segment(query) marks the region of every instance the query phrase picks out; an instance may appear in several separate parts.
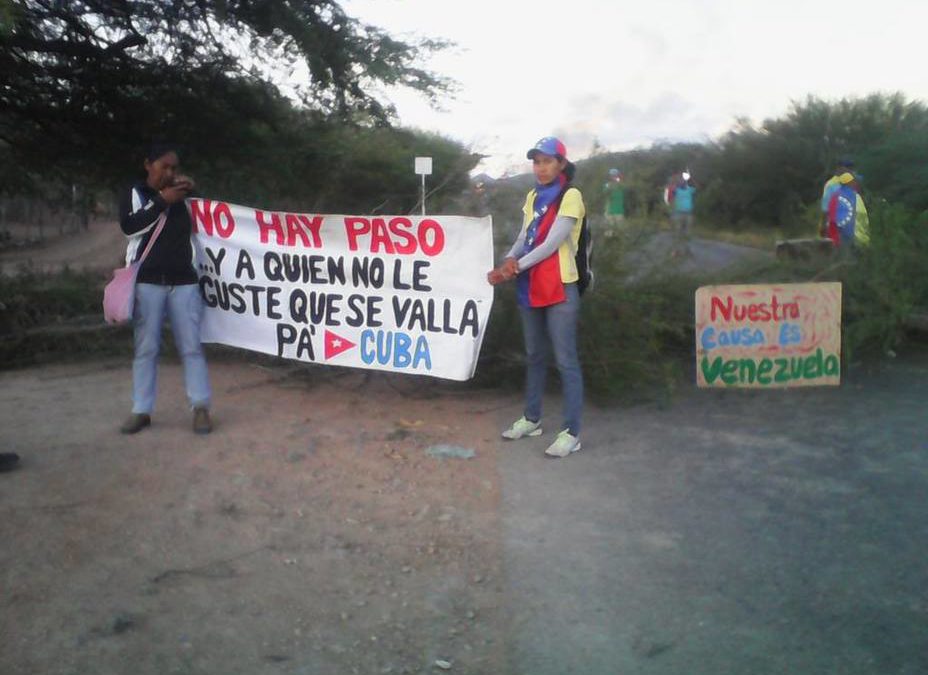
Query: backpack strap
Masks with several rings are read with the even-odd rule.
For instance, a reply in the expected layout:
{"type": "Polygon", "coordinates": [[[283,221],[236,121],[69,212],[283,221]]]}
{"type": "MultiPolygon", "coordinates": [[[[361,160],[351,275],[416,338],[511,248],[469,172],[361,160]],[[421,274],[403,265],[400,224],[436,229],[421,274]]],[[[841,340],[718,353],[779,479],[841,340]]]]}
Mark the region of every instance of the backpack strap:
{"type": "MultiPolygon", "coordinates": [[[[554,202],[557,206],[559,211],[562,200],[568,191],[574,187],[570,181],[568,181],[554,202]]],[[[577,256],[577,248],[575,247],[571,236],[567,236],[568,245],[572,256],[577,256]]],[[[585,215],[580,220],[581,229],[584,226],[586,219],[585,215]]]]}

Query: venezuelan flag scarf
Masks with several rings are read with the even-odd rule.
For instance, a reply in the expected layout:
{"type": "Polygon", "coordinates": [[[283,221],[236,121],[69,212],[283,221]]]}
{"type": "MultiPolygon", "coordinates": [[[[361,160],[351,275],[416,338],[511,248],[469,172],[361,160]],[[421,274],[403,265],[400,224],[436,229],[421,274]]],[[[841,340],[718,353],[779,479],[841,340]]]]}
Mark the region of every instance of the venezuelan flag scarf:
{"type": "Polygon", "coordinates": [[[828,209],[828,236],[836,247],[849,243],[853,243],[855,239],[857,192],[849,186],[843,185],[832,193],[828,209]]]}
{"type": "MultiPolygon", "coordinates": [[[[517,296],[519,304],[524,307],[543,307],[566,301],[566,295],[561,277],[559,250],[555,250],[549,257],[519,274],[517,278],[517,296]]],[[[563,195],[569,187],[566,176],[561,173],[555,181],[546,185],[536,184],[533,205],[533,218],[527,226],[522,255],[526,255],[545,240],[557,215],[563,195]]]]}

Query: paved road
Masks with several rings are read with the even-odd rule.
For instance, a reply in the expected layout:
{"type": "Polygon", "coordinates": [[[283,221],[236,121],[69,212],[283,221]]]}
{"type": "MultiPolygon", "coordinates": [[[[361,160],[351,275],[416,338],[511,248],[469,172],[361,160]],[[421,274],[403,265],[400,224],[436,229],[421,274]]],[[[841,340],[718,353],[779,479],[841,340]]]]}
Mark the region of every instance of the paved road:
{"type": "MultiPolygon", "coordinates": [[[[501,446],[504,552],[511,617],[510,673],[552,674],[769,675],[818,673],[915,675],[928,672],[928,422],[928,352],[894,364],[877,377],[851,372],[842,388],[768,392],[690,391],[665,410],[654,407],[588,411],[582,452],[564,460],[545,460],[541,454],[551,435],[501,446]]],[[[557,420],[558,402],[551,400],[549,418],[557,420]]]]}

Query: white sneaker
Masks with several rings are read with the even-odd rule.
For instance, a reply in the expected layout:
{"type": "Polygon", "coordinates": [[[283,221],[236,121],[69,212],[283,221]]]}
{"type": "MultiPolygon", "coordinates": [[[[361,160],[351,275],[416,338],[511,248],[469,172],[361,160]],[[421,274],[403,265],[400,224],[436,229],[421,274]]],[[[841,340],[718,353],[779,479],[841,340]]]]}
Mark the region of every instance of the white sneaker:
{"type": "Polygon", "coordinates": [[[566,457],[572,453],[579,451],[582,447],[578,437],[573,436],[565,429],[559,433],[554,442],[546,449],[545,453],[547,456],[561,458],[566,457]]]}
{"type": "Polygon", "coordinates": [[[526,436],[536,436],[540,435],[544,432],[540,426],[540,422],[532,422],[527,420],[524,416],[512,424],[510,428],[502,432],[502,437],[510,440],[514,440],[522,438],[526,436]]]}

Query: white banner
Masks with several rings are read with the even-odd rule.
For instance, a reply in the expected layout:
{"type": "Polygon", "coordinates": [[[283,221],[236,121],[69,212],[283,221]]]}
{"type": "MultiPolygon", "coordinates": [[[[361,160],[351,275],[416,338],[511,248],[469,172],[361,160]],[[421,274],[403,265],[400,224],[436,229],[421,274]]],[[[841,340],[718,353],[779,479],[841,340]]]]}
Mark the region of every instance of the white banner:
{"type": "Polygon", "coordinates": [[[203,199],[187,200],[191,211],[200,287],[206,305],[201,332],[203,342],[219,343],[302,361],[466,380],[473,376],[494,294],[485,277],[493,265],[492,219],[451,216],[356,216],[301,214],[262,210],[203,199]]]}

